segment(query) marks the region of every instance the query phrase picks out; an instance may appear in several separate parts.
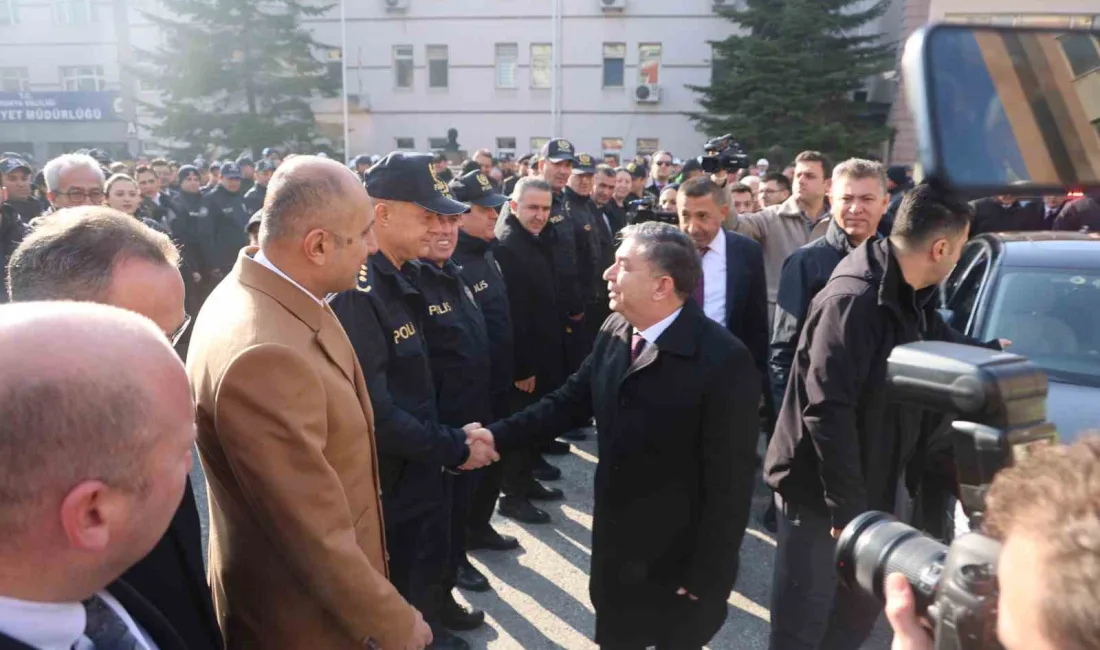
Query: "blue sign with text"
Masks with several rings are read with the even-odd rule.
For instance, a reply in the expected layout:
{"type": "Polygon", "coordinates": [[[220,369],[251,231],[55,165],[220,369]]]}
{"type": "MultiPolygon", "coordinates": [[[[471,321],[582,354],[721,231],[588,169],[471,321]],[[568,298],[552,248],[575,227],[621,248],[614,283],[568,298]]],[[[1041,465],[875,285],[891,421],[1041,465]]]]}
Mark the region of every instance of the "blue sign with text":
{"type": "Polygon", "coordinates": [[[45,92],[0,92],[0,123],[83,122],[100,122],[121,120],[118,93],[113,91],[49,91],[45,92]]]}

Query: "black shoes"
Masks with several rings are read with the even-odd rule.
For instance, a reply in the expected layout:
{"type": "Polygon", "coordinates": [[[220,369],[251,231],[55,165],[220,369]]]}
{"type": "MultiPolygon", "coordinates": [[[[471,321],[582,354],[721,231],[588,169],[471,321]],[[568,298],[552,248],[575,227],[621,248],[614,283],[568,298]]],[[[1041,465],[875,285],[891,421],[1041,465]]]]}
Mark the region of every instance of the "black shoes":
{"type": "Polygon", "coordinates": [[[491,526],[482,532],[478,532],[470,531],[467,536],[467,541],[466,546],[467,550],[476,550],[481,549],[499,551],[504,551],[518,549],[520,545],[517,539],[511,536],[502,535],[496,531],[491,526]]]}
{"type": "Polygon", "coordinates": [[[540,481],[550,481],[559,480],[562,475],[561,469],[547,462],[541,455],[536,455],[531,472],[532,477],[540,481]]]}
{"type": "Polygon", "coordinates": [[[544,454],[555,455],[567,455],[571,453],[571,445],[565,442],[557,440],[554,440],[541,446],[541,447],[538,451],[544,454]]]}
{"type": "Polygon", "coordinates": [[[573,441],[584,441],[588,439],[587,432],[582,428],[578,428],[561,435],[560,437],[566,440],[573,441]]]}
{"type": "Polygon", "coordinates": [[[486,592],[491,590],[491,586],[488,579],[471,564],[467,560],[463,559],[458,566],[456,574],[456,586],[462,589],[475,592],[486,592]]]}
{"type": "Polygon", "coordinates": [[[448,593],[444,597],[440,620],[443,626],[449,630],[456,631],[470,631],[476,629],[484,624],[485,616],[484,612],[479,610],[470,610],[456,602],[452,593],[448,593]]]}
{"type": "Polygon", "coordinates": [[[499,502],[498,511],[501,515],[522,523],[533,524],[538,524],[549,523],[551,519],[549,514],[533,505],[526,499],[515,497],[503,496],[499,502]]]}
{"type": "Polygon", "coordinates": [[[558,501],[565,499],[563,491],[557,488],[550,488],[545,486],[536,480],[532,480],[527,493],[527,499],[534,501],[558,501]]]}
{"type": "Polygon", "coordinates": [[[470,650],[469,644],[463,639],[455,635],[442,626],[438,625],[432,625],[433,641],[428,647],[427,645],[428,650],[470,650]]]}

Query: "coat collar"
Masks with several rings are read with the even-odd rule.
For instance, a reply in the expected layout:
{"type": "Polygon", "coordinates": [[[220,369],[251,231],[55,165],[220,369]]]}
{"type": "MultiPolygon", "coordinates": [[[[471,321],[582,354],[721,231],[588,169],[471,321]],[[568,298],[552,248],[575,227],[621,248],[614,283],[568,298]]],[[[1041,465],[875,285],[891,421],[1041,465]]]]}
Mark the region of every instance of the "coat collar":
{"type": "MultiPolygon", "coordinates": [[[[634,366],[641,367],[648,364],[644,363],[648,357],[656,358],[658,351],[685,357],[689,357],[695,354],[697,349],[698,331],[702,318],[706,318],[701,309],[693,300],[686,300],[679,315],[658,338],[655,344],[647,345],[634,366]]],[[[620,321],[613,334],[629,348],[635,327],[620,315],[620,321]]]]}

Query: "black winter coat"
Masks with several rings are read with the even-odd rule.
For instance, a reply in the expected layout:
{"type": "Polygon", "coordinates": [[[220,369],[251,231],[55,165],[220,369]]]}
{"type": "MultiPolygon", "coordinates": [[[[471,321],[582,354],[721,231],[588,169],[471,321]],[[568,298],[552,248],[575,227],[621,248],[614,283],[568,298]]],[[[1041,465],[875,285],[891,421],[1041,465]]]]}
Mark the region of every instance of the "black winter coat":
{"type": "Polygon", "coordinates": [[[493,418],[490,390],[492,363],[485,320],[470,288],[461,277],[457,265],[452,261],[445,262],[442,268],[428,261],[422,261],[419,288],[424,299],[422,321],[428,347],[440,422],[458,428],[472,422],[489,423],[493,418]]]}
{"type": "Polygon", "coordinates": [[[602,645],[689,647],[704,646],[725,621],[728,597],[737,576],[739,547],[747,524],[754,483],[761,379],[746,347],[690,300],[670,326],[631,363],[632,325],[616,313],[603,324],[590,355],[564,386],[523,411],[489,427],[499,448],[506,449],[548,440],[595,417],[598,430],[599,461],[596,469],[590,595],[596,611],[596,642],[602,645]],[[675,593],[681,586],[700,599],[694,602],[675,593]]]}
{"type": "Polygon", "coordinates": [[[572,226],[577,244],[578,258],[578,273],[582,298],[587,308],[597,300],[599,294],[600,276],[606,267],[600,268],[601,258],[601,249],[598,229],[604,229],[604,224],[595,222],[602,219],[599,209],[589,197],[583,196],[566,187],[562,193],[563,211],[566,222],[572,226]]]}
{"type": "Polygon", "coordinates": [[[1034,231],[1044,229],[1042,201],[1034,201],[1024,204],[1018,201],[1007,207],[1003,206],[1000,201],[995,198],[982,198],[971,203],[974,213],[970,230],[971,237],[984,233],[991,232],[1034,231]]]}
{"type": "Polygon", "coordinates": [[[418,262],[409,262],[399,271],[382,252],[371,255],[361,272],[357,289],[341,293],[331,300],[331,307],[344,327],[361,365],[373,408],[384,513],[387,522],[404,522],[438,506],[443,497],[442,467],[457,467],[465,462],[469,454],[465,431],[440,424],[427,344],[423,332],[422,314],[428,311],[418,287],[420,269],[418,262]]]}
{"type": "Polygon", "coordinates": [[[473,292],[484,319],[489,342],[491,366],[490,395],[494,421],[510,414],[510,398],[513,388],[513,330],[507,291],[502,273],[493,251],[495,245],[460,231],[457,247],[452,259],[459,265],[462,276],[473,292]]]}
{"type": "Polygon", "coordinates": [[[1092,196],[1087,196],[1066,204],[1054,222],[1054,229],[1061,230],[1078,231],[1086,228],[1089,232],[1100,232],[1100,194],[1092,196]]]}
{"type": "Polygon", "coordinates": [[[247,212],[250,216],[262,208],[266,197],[267,186],[256,184],[251,187],[248,191],[244,193],[243,198],[247,212]]]}
{"type": "Polygon", "coordinates": [[[209,252],[208,260],[212,268],[220,271],[223,275],[228,274],[235,264],[241,248],[247,246],[246,224],[251,215],[246,211],[241,194],[231,192],[219,185],[203,198],[208,211],[204,240],[209,252]]]}
{"type": "MultiPolygon", "coordinates": [[[[937,340],[970,344],[977,342],[948,328],[936,311],[937,286],[915,291],[904,280],[888,239],[866,241],[840,262],[826,286],[813,298],[792,364],[790,380],[763,468],[766,482],[786,500],[831,516],[833,528],[843,528],[852,518],[870,509],[892,512],[903,471],[917,457],[923,455],[933,432],[925,424],[925,411],[915,406],[888,402],[886,377],[887,359],[895,346],[922,340],[937,340]]],[[[1000,348],[996,341],[988,347],[1000,348]]]]}
{"type": "MultiPolygon", "coordinates": [[[[0,208],[0,264],[0,268],[6,276],[7,267],[11,256],[26,235],[28,228],[13,209],[7,204],[2,204],[0,208]]],[[[8,303],[8,292],[6,286],[0,287],[0,303],[8,303]]]]}
{"type": "Polygon", "coordinates": [[[566,378],[564,327],[562,316],[564,311],[556,299],[560,294],[557,290],[557,279],[554,262],[555,237],[563,231],[547,227],[537,237],[526,230],[513,215],[508,215],[505,222],[495,255],[502,272],[509,302],[514,334],[513,382],[536,376],[535,396],[541,396],[558,388],[566,378]]]}
{"type": "Polygon", "coordinates": [[[172,208],[175,216],[170,225],[171,235],[181,246],[182,269],[185,281],[190,282],[191,272],[197,272],[206,277],[210,269],[210,252],[206,234],[209,212],[201,194],[180,192],[173,197],[172,208]]]}

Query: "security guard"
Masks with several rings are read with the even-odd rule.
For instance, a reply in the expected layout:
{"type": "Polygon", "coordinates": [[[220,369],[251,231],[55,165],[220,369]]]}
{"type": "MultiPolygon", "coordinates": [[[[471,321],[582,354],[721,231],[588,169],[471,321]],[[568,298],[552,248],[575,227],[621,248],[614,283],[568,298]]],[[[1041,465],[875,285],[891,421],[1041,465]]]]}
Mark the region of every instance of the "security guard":
{"type": "MultiPolygon", "coordinates": [[[[493,418],[491,399],[492,360],[486,322],[470,287],[461,276],[459,266],[451,259],[457,243],[459,215],[442,217],[440,227],[434,231],[428,254],[423,258],[420,287],[426,309],[422,320],[427,340],[441,423],[459,427],[468,422],[491,422],[493,418]]],[[[464,622],[473,623],[453,598],[452,588],[457,585],[477,591],[490,590],[488,580],[471,566],[466,557],[466,533],[473,493],[485,470],[445,477],[451,483],[450,522],[450,549],[444,585],[444,623],[453,622],[452,629],[461,629],[464,622]]],[[[456,189],[464,189],[463,181],[489,189],[489,202],[505,200],[503,196],[496,194],[488,177],[478,171],[467,174],[455,183],[456,189]]],[[[475,620],[478,625],[484,620],[482,615],[475,620]]]]}
{"type": "MultiPolygon", "coordinates": [[[[429,306],[419,287],[423,270],[417,260],[427,255],[446,215],[464,214],[468,207],[450,198],[446,184],[436,178],[428,155],[394,152],[367,171],[364,185],[375,202],[375,229],[380,251],[371,255],[360,274],[358,289],[335,296],[331,303],[359,357],[374,412],[391,583],[422,613],[434,632],[433,648],[466,650],[468,644],[445,628],[457,621],[444,619],[447,536],[436,533],[449,529],[443,468],[479,468],[497,458],[492,446],[463,429],[441,424],[423,322],[429,306]]],[[[484,614],[463,612],[465,627],[479,625],[484,614]]]]}
{"type": "Polygon", "coordinates": [[[22,158],[12,157],[7,157],[0,160],[0,185],[7,190],[7,198],[4,204],[24,223],[28,223],[33,219],[41,215],[44,210],[43,205],[33,197],[32,186],[32,179],[34,172],[30,164],[22,158]]]}
{"type": "MultiPolygon", "coordinates": [[[[602,219],[601,211],[592,200],[594,174],[596,170],[595,160],[588,153],[582,153],[577,156],[563,194],[563,209],[568,221],[572,225],[584,256],[578,260],[582,295],[585,302],[585,316],[590,314],[599,294],[599,286],[607,283],[602,280],[603,270],[600,257],[601,246],[598,234],[596,218],[602,219]]],[[[592,341],[595,337],[595,329],[586,340],[580,340],[573,351],[574,357],[569,365],[571,369],[577,369],[590,350],[592,341]]],[[[597,330],[602,323],[588,323],[597,330]]]]}

